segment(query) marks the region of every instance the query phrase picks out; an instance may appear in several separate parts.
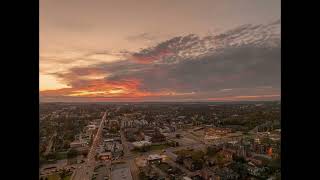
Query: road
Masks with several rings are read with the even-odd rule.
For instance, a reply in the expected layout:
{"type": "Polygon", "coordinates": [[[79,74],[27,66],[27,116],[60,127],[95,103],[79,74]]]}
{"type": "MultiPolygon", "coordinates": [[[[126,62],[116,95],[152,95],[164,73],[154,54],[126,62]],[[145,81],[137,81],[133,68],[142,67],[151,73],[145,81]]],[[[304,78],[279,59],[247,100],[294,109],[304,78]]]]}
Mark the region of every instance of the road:
{"type": "Polygon", "coordinates": [[[104,177],[108,175],[109,171],[109,167],[110,168],[108,164],[109,163],[100,163],[97,165],[102,165],[102,167],[101,167],[96,170],[96,175],[97,173],[96,178],[96,180],[104,180],[104,177]]]}
{"type": "Polygon", "coordinates": [[[130,150],[128,146],[128,142],[126,140],[125,135],[123,131],[124,130],[120,130],[121,141],[123,146],[124,155],[122,159],[123,160],[128,162],[129,164],[131,173],[133,180],[139,180],[139,170],[134,161],[135,158],[139,156],[138,154],[133,154],[130,150]]]}
{"type": "Polygon", "coordinates": [[[125,135],[123,130],[121,128],[120,133],[121,140],[123,147],[124,153],[124,157],[132,155],[132,154],[128,146],[128,142],[126,140],[125,135]]]}
{"type": "Polygon", "coordinates": [[[106,120],[107,111],[106,111],[103,116],[98,129],[97,133],[96,133],[91,147],[86,160],[79,168],[75,173],[73,180],[89,180],[91,176],[92,177],[94,169],[97,163],[95,161],[95,157],[96,149],[101,142],[102,134],[102,130],[104,125],[104,121],[106,120]]]}
{"type": "MultiPolygon", "coordinates": [[[[97,132],[95,136],[91,147],[86,160],[76,172],[75,172],[73,180],[90,180],[90,177],[92,177],[94,171],[94,167],[98,164],[95,160],[96,149],[102,140],[102,131],[104,124],[104,120],[105,122],[107,113],[106,111],[101,121],[97,132]]],[[[139,180],[139,170],[135,162],[135,158],[139,156],[147,156],[151,154],[160,154],[163,150],[156,150],[150,151],[143,153],[134,153],[130,151],[128,143],[126,140],[125,135],[123,130],[120,130],[120,135],[123,147],[124,155],[121,159],[116,162],[125,162],[129,165],[131,173],[133,180],[139,180]]],[[[165,151],[169,151],[173,152],[178,150],[187,148],[200,149],[206,147],[204,143],[200,141],[197,137],[188,133],[183,133],[193,141],[186,145],[175,147],[171,147],[164,149],[165,151]]],[[[192,173],[189,171],[180,165],[179,165],[174,162],[169,160],[171,165],[177,167],[182,170],[187,174],[192,173]]],[[[97,178],[101,179],[103,176],[98,174],[97,178]]],[[[101,173],[106,175],[106,172],[101,173]]],[[[107,171],[110,166],[111,168],[111,164],[107,169],[107,171]]],[[[107,172],[108,175],[111,172],[107,172]]]]}
{"type": "Polygon", "coordinates": [[[56,131],[53,135],[54,136],[51,136],[50,140],[45,152],[44,151],[44,155],[48,155],[49,154],[51,150],[53,145],[54,139],[57,135],[56,131]]]}

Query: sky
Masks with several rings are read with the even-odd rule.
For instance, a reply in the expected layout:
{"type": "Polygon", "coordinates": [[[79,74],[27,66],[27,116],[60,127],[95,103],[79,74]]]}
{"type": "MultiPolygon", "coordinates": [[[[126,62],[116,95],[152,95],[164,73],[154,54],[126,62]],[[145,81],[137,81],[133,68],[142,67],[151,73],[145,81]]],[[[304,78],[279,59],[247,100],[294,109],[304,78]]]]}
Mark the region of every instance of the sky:
{"type": "Polygon", "coordinates": [[[69,102],[138,101],[236,101],[259,100],[279,100],[281,89],[281,33],[280,0],[244,0],[238,1],[230,0],[100,0],[40,0],[40,26],[39,30],[40,42],[40,101],[52,102],[63,101],[69,102]]]}

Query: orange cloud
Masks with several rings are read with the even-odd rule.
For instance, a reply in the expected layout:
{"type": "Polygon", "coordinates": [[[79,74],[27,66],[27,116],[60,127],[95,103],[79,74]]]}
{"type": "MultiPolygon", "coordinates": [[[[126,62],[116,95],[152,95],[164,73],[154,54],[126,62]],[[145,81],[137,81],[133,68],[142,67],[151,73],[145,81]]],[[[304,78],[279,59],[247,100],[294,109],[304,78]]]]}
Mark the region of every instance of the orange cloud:
{"type": "Polygon", "coordinates": [[[55,90],[50,90],[40,91],[41,97],[58,97],[81,98],[90,98],[98,101],[105,100],[124,100],[137,101],[142,100],[146,97],[166,97],[170,96],[174,97],[188,95],[192,95],[196,92],[185,93],[181,93],[169,90],[162,90],[159,92],[150,92],[140,89],[141,84],[140,80],[136,79],[128,79],[117,81],[111,81],[100,79],[93,80],[87,81],[86,85],[82,87],[63,88],[55,90]]]}
{"type": "Polygon", "coordinates": [[[131,79],[118,81],[109,81],[98,79],[100,80],[96,80],[88,81],[86,87],[69,88],[65,88],[54,90],[50,90],[40,91],[40,95],[44,97],[53,97],[57,96],[72,97],[81,97],[102,98],[137,98],[149,96],[161,96],[163,93],[153,93],[139,90],[140,83],[141,84],[139,80],[135,79],[131,79]]]}

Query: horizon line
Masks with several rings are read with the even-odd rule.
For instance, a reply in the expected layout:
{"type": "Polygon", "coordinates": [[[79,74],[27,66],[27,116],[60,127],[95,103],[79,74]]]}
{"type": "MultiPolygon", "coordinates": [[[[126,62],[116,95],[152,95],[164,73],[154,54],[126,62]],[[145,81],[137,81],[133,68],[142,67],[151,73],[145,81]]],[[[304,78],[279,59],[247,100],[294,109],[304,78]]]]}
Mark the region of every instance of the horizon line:
{"type": "Polygon", "coordinates": [[[39,103],[227,103],[244,102],[281,102],[281,99],[277,100],[251,100],[233,101],[39,101],[39,103]]]}

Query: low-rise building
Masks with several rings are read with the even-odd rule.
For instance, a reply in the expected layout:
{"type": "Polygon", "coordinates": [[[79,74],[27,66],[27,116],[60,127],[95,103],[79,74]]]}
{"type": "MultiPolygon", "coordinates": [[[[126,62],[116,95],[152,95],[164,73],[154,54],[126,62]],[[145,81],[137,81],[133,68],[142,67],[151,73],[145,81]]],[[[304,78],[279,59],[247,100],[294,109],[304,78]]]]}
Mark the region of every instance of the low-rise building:
{"type": "Polygon", "coordinates": [[[103,152],[98,154],[98,158],[101,160],[108,160],[112,158],[112,156],[111,152],[103,152]]]}
{"type": "Polygon", "coordinates": [[[71,148],[75,148],[84,147],[88,145],[88,142],[86,141],[81,141],[78,140],[71,142],[70,145],[71,148]]]}
{"type": "Polygon", "coordinates": [[[149,155],[147,159],[148,164],[159,163],[163,162],[162,161],[162,156],[161,156],[158,154],[151,154],[153,155],[149,155]]]}
{"type": "Polygon", "coordinates": [[[111,172],[111,179],[114,180],[112,179],[121,180],[132,180],[132,178],[130,170],[128,167],[123,167],[125,168],[121,168],[113,169],[111,172]]]}
{"type": "Polygon", "coordinates": [[[132,145],[136,148],[141,148],[145,146],[150,146],[151,144],[151,142],[147,141],[135,141],[137,142],[133,142],[132,145]]]}

